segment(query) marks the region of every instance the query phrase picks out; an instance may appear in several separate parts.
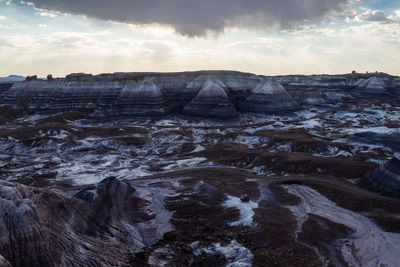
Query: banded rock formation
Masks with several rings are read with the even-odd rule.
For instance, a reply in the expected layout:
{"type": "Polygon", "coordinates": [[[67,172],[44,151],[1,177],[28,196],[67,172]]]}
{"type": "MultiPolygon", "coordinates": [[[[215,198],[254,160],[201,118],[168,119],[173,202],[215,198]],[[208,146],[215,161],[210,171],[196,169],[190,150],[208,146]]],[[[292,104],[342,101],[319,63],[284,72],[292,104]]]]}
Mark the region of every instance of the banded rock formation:
{"type": "MultiPolygon", "coordinates": [[[[229,71],[201,71],[199,72],[165,73],[120,73],[95,75],[81,74],[71,74],[66,77],[48,80],[36,80],[14,83],[11,88],[1,89],[0,100],[6,104],[19,109],[45,113],[66,112],[81,108],[90,108],[95,110],[88,119],[101,120],[134,119],[140,117],[159,117],[173,113],[182,113],[186,115],[211,117],[212,118],[230,118],[235,117],[236,111],[261,113],[282,112],[311,105],[325,105],[325,92],[329,91],[331,96],[344,94],[351,98],[367,97],[371,94],[375,97],[399,96],[399,78],[385,74],[316,75],[311,76],[297,75],[268,77],[245,73],[229,71]],[[221,87],[226,95],[215,93],[219,96],[214,99],[203,97],[213,91],[220,91],[217,87],[221,87]],[[210,112],[212,106],[219,107],[210,112]]],[[[334,103],[338,102],[336,98],[328,101],[334,103]]]]}
{"type": "Polygon", "coordinates": [[[224,88],[224,84],[221,82],[211,80],[207,80],[202,87],[200,91],[197,95],[183,110],[183,114],[193,116],[206,117],[222,119],[232,118],[237,116],[238,114],[232,103],[230,102],[226,88],[224,88]]]}
{"type": "Polygon", "coordinates": [[[110,104],[115,101],[123,87],[123,83],[116,81],[71,81],[60,79],[50,81],[43,81],[39,80],[26,82],[16,83],[7,91],[4,98],[4,103],[14,105],[23,109],[37,110],[41,112],[58,112],[69,111],[87,106],[98,106],[110,104]]]}
{"type": "Polygon", "coordinates": [[[380,78],[376,77],[372,77],[370,78],[365,80],[363,79],[358,81],[358,83],[356,83],[358,88],[362,88],[372,90],[383,90],[386,88],[386,84],[384,80],[380,78]]]}
{"type": "Polygon", "coordinates": [[[282,86],[274,79],[262,79],[258,85],[251,91],[251,95],[244,100],[239,105],[240,110],[252,112],[264,113],[280,111],[288,111],[296,108],[297,104],[296,103],[282,86]]]}
{"type": "Polygon", "coordinates": [[[374,97],[377,95],[389,95],[390,93],[388,89],[390,88],[389,84],[389,80],[386,78],[381,78],[374,76],[367,79],[362,79],[357,81],[355,84],[357,86],[356,89],[360,91],[360,93],[374,97]]]}
{"type": "Polygon", "coordinates": [[[331,87],[340,88],[347,88],[349,85],[349,81],[346,77],[342,76],[330,75],[314,75],[310,76],[298,75],[288,75],[290,76],[277,77],[280,79],[277,81],[283,85],[292,88],[333,88],[331,87]]]}
{"type": "Polygon", "coordinates": [[[383,165],[377,169],[370,172],[363,176],[360,183],[363,187],[369,190],[383,194],[390,197],[400,198],[400,159],[394,158],[383,165]]]}
{"type": "Polygon", "coordinates": [[[124,86],[116,100],[110,105],[103,109],[97,109],[90,117],[90,119],[100,120],[109,119],[134,118],[147,117],[161,117],[167,115],[169,112],[168,103],[162,92],[158,86],[150,80],[145,80],[141,82],[129,82],[124,86]]]}
{"type": "Polygon", "coordinates": [[[0,105],[3,101],[1,100],[5,97],[4,96],[9,89],[13,86],[13,83],[11,82],[0,82],[0,105]]]}

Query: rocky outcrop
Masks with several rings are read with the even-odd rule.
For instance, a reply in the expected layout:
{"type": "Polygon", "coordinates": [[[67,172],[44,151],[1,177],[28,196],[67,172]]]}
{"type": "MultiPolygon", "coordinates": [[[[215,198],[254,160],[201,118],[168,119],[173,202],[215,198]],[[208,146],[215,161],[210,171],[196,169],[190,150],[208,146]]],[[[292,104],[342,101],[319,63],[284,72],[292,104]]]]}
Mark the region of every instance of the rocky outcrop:
{"type": "Polygon", "coordinates": [[[11,265],[5,258],[0,255],[0,266],[5,267],[11,267],[11,265]]]}
{"type": "Polygon", "coordinates": [[[290,75],[288,76],[277,77],[279,83],[289,88],[333,88],[331,87],[338,88],[347,88],[349,85],[349,80],[347,77],[340,75],[314,75],[310,76],[298,75],[290,75]]]}
{"type": "Polygon", "coordinates": [[[400,89],[400,78],[396,78],[392,80],[391,85],[392,88],[400,89]]]}
{"type": "Polygon", "coordinates": [[[269,78],[267,79],[262,79],[256,87],[252,90],[250,95],[243,101],[239,105],[239,109],[244,111],[261,113],[278,112],[283,112],[291,110],[297,107],[297,104],[282,86],[274,79],[269,78]]]}
{"type": "Polygon", "coordinates": [[[47,113],[69,111],[84,107],[93,107],[107,105],[113,102],[118,96],[124,85],[120,82],[99,82],[93,81],[89,82],[83,81],[72,81],[57,79],[58,80],[46,81],[42,80],[18,83],[15,83],[6,93],[4,100],[6,104],[14,105],[18,108],[38,111],[43,113],[47,113]]]}
{"type": "Polygon", "coordinates": [[[388,95],[390,94],[388,90],[386,90],[390,87],[389,84],[388,79],[387,79],[374,76],[367,79],[363,79],[359,80],[355,83],[356,87],[360,92],[360,93],[370,97],[373,97],[377,95],[388,95]]]}
{"type": "MultiPolygon", "coordinates": [[[[76,194],[71,197],[60,191],[30,188],[23,185],[0,181],[0,266],[7,266],[7,262],[15,266],[114,266],[129,265],[129,257],[146,245],[151,244],[144,237],[143,233],[152,233],[158,228],[151,225],[146,229],[146,222],[155,217],[146,213],[146,203],[130,185],[119,181],[115,178],[107,178],[101,182],[76,194]]],[[[163,232],[160,232],[158,236],[162,236],[163,232]]]]}
{"type": "Polygon", "coordinates": [[[382,78],[374,77],[370,77],[372,78],[359,80],[356,84],[358,88],[361,88],[371,90],[383,90],[386,88],[386,84],[384,80],[382,78]]]}
{"type": "Polygon", "coordinates": [[[150,80],[145,80],[139,83],[135,82],[128,82],[123,88],[118,97],[112,105],[107,106],[103,109],[101,108],[95,111],[89,118],[96,120],[105,120],[130,118],[155,117],[161,117],[167,115],[169,111],[167,100],[164,96],[162,91],[155,83],[150,80]]]}
{"type": "Polygon", "coordinates": [[[197,95],[183,110],[183,114],[193,116],[222,119],[235,118],[238,114],[235,108],[229,99],[228,94],[228,90],[225,88],[223,83],[217,80],[212,80],[210,79],[205,82],[200,91],[197,95]]]}
{"type": "Polygon", "coordinates": [[[12,87],[14,83],[10,82],[4,82],[0,83],[0,93],[6,92],[8,90],[12,87]]]}
{"type": "Polygon", "coordinates": [[[17,75],[10,75],[6,77],[0,77],[0,83],[6,82],[10,82],[12,83],[22,81],[26,80],[25,79],[25,77],[17,75]]]}
{"type": "Polygon", "coordinates": [[[362,187],[375,192],[383,194],[390,197],[400,198],[400,159],[394,158],[383,165],[377,169],[370,172],[363,176],[360,183],[362,187]]]}
{"type": "Polygon", "coordinates": [[[12,87],[14,83],[8,82],[0,82],[0,105],[3,101],[3,98],[7,91],[12,87]]]}
{"type": "Polygon", "coordinates": [[[361,132],[352,134],[348,136],[348,140],[352,141],[353,142],[361,143],[373,145],[381,145],[390,149],[393,151],[400,151],[400,133],[398,132],[379,133],[371,131],[364,131],[366,132],[361,132]]]}

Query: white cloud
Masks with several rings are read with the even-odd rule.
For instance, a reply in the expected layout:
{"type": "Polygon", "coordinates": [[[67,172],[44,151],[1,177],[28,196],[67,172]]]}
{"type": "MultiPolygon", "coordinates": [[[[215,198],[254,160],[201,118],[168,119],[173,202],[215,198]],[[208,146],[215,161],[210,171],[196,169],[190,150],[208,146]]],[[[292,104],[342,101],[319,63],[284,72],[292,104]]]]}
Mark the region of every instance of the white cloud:
{"type": "Polygon", "coordinates": [[[0,15],[0,21],[2,20],[6,20],[9,19],[5,16],[0,15]]]}
{"type": "Polygon", "coordinates": [[[6,5],[10,5],[12,1],[13,0],[0,0],[0,3],[4,3],[6,5]]]}
{"type": "Polygon", "coordinates": [[[11,45],[8,41],[4,39],[0,39],[0,48],[3,47],[10,47],[11,45]]]}
{"type": "Polygon", "coordinates": [[[400,22],[400,10],[395,10],[394,13],[394,15],[390,15],[388,18],[393,21],[400,22]]]}
{"type": "Polygon", "coordinates": [[[355,22],[378,23],[395,23],[400,21],[400,10],[396,10],[394,14],[395,15],[391,15],[387,16],[384,11],[380,10],[365,9],[364,12],[361,13],[357,15],[355,15],[353,19],[349,19],[346,21],[350,22],[354,21],[355,22]]]}
{"type": "Polygon", "coordinates": [[[34,14],[44,17],[53,18],[54,18],[58,16],[58,12],[47,11],[38,9],[39,11],[34,14]]]}

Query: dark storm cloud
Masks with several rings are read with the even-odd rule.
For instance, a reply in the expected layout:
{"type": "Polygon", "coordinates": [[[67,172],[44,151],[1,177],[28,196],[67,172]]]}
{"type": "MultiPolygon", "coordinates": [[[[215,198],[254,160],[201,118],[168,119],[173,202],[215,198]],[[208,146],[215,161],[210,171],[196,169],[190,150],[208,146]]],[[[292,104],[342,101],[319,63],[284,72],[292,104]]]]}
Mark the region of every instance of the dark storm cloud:
{"type": "Polygon", "coordinates": [[[219,32],[228,26],[253,27],[268,27],[272,25],[289,26],[309,20],[314,20],[322,17],[331,11],[340,10],[341,6],[350,0],[29,0],[35,7],[45,9],[75,14],[80,14],[101,19],[138,24],[158,23],[171,26],[184,35],[197,36],[203,35],[208,31],[219,32]]]}

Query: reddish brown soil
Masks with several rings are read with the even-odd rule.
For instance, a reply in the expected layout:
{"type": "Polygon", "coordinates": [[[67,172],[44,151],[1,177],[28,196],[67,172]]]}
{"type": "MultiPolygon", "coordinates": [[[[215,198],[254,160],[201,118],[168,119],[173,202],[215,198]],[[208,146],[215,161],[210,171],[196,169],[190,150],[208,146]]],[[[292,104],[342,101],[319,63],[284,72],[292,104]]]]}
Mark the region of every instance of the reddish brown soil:
{"type": "Polygon", "coordinates": [[[258,166],[264,166],[275,173],[280,174],[284,172],[292,174],[313,175],[324,175],[344,178],[348,179],[361,177],[363,174],[376,168],[378,164],[363,161],[352,158],[338,157],[319,157],[304,153],[286,152],[265,152],[249,148],[245,145],[230,143],[221,143],[203,151],[196,153],[197,156],[208,158],[210,161],[226,165],[237,165],[243,164],[247,167],[258,166]]]}

